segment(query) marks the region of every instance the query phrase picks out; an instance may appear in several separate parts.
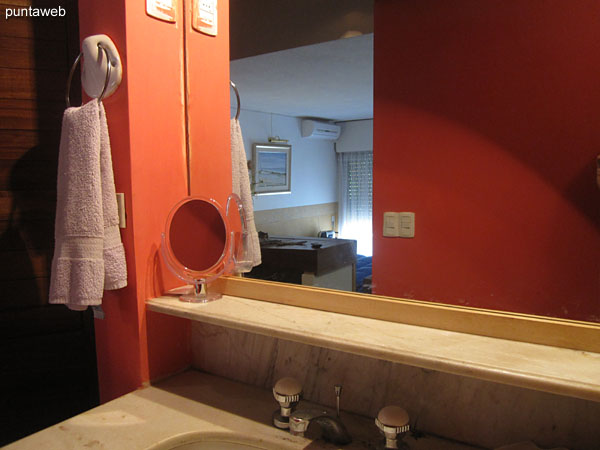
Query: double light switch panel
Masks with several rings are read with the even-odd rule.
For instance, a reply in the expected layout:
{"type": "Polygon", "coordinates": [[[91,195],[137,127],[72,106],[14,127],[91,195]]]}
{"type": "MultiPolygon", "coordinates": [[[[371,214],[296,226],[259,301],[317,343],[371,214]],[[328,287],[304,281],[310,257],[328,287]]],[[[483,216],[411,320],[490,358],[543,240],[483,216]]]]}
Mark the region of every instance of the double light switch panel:
{"type": "Polygon", "coordinates": [[[383,237],[391,237],[414,238],[415,232],[415,214],[412,212],[384,212],[384,218],[383,237]]]}

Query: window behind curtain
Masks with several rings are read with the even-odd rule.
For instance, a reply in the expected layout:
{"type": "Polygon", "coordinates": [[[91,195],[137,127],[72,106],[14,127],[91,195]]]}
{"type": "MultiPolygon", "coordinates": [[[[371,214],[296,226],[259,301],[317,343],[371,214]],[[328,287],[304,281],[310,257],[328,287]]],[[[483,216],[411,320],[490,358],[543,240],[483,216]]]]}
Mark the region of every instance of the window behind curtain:
{"type": "Polygon", "coordinates": [[[360,255],[372,256],[372,170],[373,152],[350,152],[346,153],[338,153],[339,195],[339,238],[357,240],[357,251],[360,255]]]}

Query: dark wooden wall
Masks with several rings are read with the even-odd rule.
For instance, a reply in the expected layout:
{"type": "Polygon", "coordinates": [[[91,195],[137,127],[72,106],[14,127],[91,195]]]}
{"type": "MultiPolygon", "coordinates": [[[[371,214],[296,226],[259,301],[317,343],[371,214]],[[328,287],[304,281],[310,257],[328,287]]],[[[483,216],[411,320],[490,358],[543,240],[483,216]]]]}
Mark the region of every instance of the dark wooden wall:
{"type": "MultiPolygon", "coordinates": [[[[90,312],[80,313],[70,311],[64,306],[48,304],[49,275],[53,251],[57,160],[66,81],[69,69],[79,50],[77,0],[0,0],[0,446],[46,427],[98,404],[98,395],[93,320],[90,312]],[[56,7],[60,5],[67,11],[64,18],[40,18],[22,17],[6,19],[6,8],[32,7],[56,7]]],[[[80,84],[75,80],[71,93],[72,104],[81,104],[80,84]]]]}

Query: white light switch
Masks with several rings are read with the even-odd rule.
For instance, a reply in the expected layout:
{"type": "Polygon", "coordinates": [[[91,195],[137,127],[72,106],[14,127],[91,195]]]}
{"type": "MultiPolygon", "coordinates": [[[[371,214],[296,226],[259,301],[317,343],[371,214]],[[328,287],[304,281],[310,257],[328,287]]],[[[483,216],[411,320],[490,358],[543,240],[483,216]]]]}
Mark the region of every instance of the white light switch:
{"type": "Polygon", "coordinates": [[[192,27],[196,30],[211,36],[217,36],[217,0],[194,0],[192,3],[192,27]]]}
{"type": "Polygon", "coordinates": [[[384,222],[383,237],[394,237],[413,238],[415,234],[415,214],[412,212],[384,212],[384,222]]]}

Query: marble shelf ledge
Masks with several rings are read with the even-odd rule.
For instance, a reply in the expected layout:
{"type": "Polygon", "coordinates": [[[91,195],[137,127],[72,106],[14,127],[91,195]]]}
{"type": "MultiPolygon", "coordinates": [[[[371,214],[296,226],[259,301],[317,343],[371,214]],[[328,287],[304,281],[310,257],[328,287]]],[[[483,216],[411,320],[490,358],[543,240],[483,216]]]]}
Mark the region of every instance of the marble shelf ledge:
{"type": "Polygon", "coordinates": [[[220,300],[206,304],[195,304],[183,303],[171,295],[147,300],[147,307],[151,311],[307,344],[423,368],[460,375],[536,390],[594,401],[600,401],[600,354],[474,335],[390,322],[224,295],[220,300]]]}

